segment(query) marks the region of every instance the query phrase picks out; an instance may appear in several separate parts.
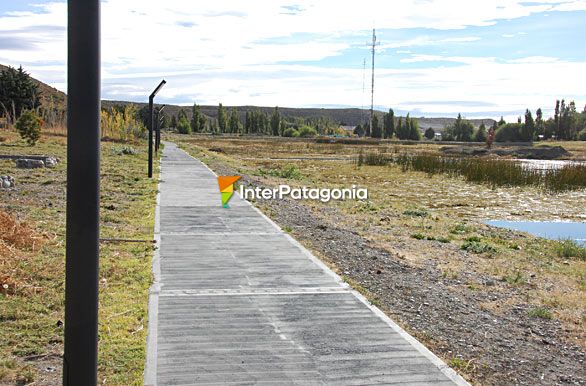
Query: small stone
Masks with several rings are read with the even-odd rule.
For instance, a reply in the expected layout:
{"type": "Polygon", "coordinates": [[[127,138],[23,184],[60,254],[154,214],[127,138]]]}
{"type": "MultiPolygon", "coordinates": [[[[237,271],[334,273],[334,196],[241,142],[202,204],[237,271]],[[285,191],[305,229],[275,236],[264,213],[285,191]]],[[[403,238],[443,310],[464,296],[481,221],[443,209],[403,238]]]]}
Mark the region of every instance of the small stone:
{"type": "Polygon", "coordinates": [[[52,168],[54,168],[57,164],[57,159],[54,157],[46,157],[44,161],[45,167],[52,168]]]}
{"type": "Polygon", "coordinates": [[[17,168],[33,169],[34,168],[41,168],[45,167],[45,163],[41,160],[31,159],[21,158],[23,159],[18,159],[16,160],[16,164],[17,168]]]}

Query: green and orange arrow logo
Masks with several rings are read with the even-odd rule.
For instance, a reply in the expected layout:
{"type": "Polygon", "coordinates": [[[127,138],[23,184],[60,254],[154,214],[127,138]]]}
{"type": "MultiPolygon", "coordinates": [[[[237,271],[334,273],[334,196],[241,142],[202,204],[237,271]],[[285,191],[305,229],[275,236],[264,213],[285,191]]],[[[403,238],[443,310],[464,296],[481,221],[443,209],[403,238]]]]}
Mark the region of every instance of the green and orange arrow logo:
{"type": "Polygon", "coordinates": [[[233,184],[241,178],[240,176],[218,176],[218,181],[219,187],[221,194],[222,206],[225,208],[229,208],[228,203],[231,198],[233,194],[234,188],[233,184]]]}

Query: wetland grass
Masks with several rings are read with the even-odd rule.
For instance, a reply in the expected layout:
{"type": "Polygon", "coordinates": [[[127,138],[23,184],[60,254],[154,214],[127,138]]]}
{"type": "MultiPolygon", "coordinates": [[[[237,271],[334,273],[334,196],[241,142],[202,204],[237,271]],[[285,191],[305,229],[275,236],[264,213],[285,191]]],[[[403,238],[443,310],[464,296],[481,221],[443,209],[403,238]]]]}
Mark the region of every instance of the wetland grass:
{"type": "Polygon", "coordinates": [[[421,171],[431,175],[438,174],[446,174],[453,177],[462,177],[469,182],[486,184],[492,187],[507,186],[533,186],[542,188],[546,190],[555,192],[582,189],[586,188],[586,164],[572,164],[556,169],[537,170],[528,168],[516,162],[505,160],[457,157],[449,157],[426,154],[418,154],[414,155],[402,154],[393,157],[389,157],[381,153],[374,152],[359,155],[359,163],[367,165],[386,165],[390,163],[394,163],[400,166],[404,172],[409,171],[421,171]]]}

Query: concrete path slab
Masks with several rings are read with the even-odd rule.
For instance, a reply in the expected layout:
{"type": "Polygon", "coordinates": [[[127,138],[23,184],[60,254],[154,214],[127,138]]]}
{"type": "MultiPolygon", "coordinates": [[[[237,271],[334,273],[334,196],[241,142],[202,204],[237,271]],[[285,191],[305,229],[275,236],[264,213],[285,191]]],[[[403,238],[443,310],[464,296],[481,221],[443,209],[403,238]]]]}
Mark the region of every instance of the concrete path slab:
{"type": "Polygon", "coordinates": [[[433,354],[347,285],[320,261],[255,208],[235,194],[228,209],[222,208],[216,175],[202,163],[170,143],[166,143],[162,157],[160,191],[156,213],[155,238],[159,244],[153,263],[154,280],[149,301],[149,327],[145,376],[145,385],[258,384],[343,385],[382,384],[411,385],[467,385],[465,381],[433,354]]]}

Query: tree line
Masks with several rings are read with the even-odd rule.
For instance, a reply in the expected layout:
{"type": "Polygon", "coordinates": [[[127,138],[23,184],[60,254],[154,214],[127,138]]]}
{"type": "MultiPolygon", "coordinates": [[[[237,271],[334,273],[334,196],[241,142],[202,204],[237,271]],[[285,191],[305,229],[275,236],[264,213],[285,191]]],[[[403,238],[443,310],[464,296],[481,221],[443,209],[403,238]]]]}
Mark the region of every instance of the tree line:
{"type": "MultiPolygon", "coordinates": [[[[523,117],[518,117],[517,122],[508,123],[501,117],[500,121],[495,121],[491,128],[495,132],[495,142],[526,142],[553,139],[564,140],[586,140],[586,105],[582,112],[578,112],[574,100],[567,104],[564,99],[556,101],[554,116],[544,120],[542,109],[538,108],[533,116],[532,111],[527,108],[523,117]]],[[[487,138],[487,129],[483,123],[477,130],[472,123],[462,118],[460,113],[454,124],[446,126],[442,135],[442,140],[449,141],[468,141],[485,142],[487,138]]]]}
{"type": "MultiPolygon", "coordinates": [[[[189,119],[186,110],[182,109],[175,115],[168,116],[162,111],[161,116],[161,126],[170,127],[183,134],[201,133],[222,134],[249,134],[291,137],[309,137],[319,135],[341,134],[337,123],[327,117],[296,117],[283,115],[277,105],[270,114],[263,112],[260,108],[248,109],[244,112],[244,120],[241,119],[241,114],[235,106],[229,110],[220,102],[218,106],[216,117],[208,117],[202,113],[201,106],[195,103],[191,109],[191,119],[189,119]]],[[[144,119],[148,119],[148,112],[144,119]]]]}

